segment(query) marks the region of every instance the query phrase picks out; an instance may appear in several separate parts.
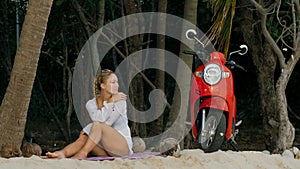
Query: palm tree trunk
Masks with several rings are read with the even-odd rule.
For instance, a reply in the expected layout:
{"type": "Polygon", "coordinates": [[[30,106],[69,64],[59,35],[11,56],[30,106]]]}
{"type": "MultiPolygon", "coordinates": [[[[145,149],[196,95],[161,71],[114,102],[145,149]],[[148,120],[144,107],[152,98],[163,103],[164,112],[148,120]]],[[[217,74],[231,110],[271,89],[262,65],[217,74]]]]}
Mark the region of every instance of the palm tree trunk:
{"type": "Polygon", "coordinates": [[[105,0],[98,0],[97,6],[98,10],[97,15],[98,19],[97,17],[97,27],[98,29],[102,27],[104,23],[105,9],[105,0]]]}
{"type": "MultiPolygon", "coordinates": [[[[172,137],[174,137],[177,139],[182,139],[180,135],[181,135],[186,132],[186,128],[185,124],[187,116],[186,113],[182,114],[179,115],[178,109],[179,110],[183,110],[184,112],[188,112],[188,102],[189,98],[185,98],[185,100],[181,100],[181,97],[182,93],[180,92],[189,93],[190,89],[191,88],[181,89],[180,91],[177,85],[175,87],[172,105],[169,115],[169,118],[167,124],[167,128],[169,128],[174,122],[177,118],[178,115],[179,117],[179,128],[176,129],[175,133],[172,133],[172,137]],[[179,106],[183,106],[182,108],[179,106]]],[[[185,0],[184,13],[184,19],[188,20],[189,21],[195,25],[197,25],[197,11],[198,1],[196,0],[185,0]]],[[[192,57],[181,55],[183,50],[188,50],[186,46],[182,44],[181,44],[180,48],[180,52],[179,57],[190,67],[191,71],[192,69],[193,60],[192,57]]],[[[179,68],[178,67],[177,77],[176,77],[178,81],[186,83],[185,87],[186,86],[190,86],[191,77],[187,75],[189,75],[190,74],[183,75],[179,72],[183,70],[179,68]]],[[[181,143],[181,147],[184,147],[182,141],[181,143]]],[[[182,33],[183,35],[186,33],[182,33]]]]}
{"type": "MultiPolygon", "coordinates": [[[[163,114],[158,110],[162,110],[163,104],[160,100],[157,100],[157,102],[155,102],[155,106],[157,114],[161,114],[156,120],[155,121],[150,133],[150,135],[154,135],[161,134],[161,133],[163,130],[163,124],[164,114],[163,114]]],[[[163,71],[161,70],[157,70],[156,73],[157,76],[156,77],[157,88],[163,91],[164,91],[165,85],[165,75],[163,71]]],[[[165,36],[163,35],[157,35],[157,48],[161,49],[165,49],[165,36]]],[[[157,22],[158,30],[162,30],[164,33],[166,29],[166,18],[161,17],[157,22]]],[[[167,0],[160,0],[158,6],[158,12],[166,13],[167,5],[167,0]]],[[[164,53],[160,52],[158,58],[159,58],[156,62],[157,65],[161,65],[161,67],[165,67],[165,58],[164,53]]]]}
{"type": "MultiPolygon", "coordinates": [[[[130,88],[130,96],[131,102],[134,107],[139,110],[143,110],[144,108],[144,93],[143,80],[141,75],[137,74],[135,78],[133,79],[132,84],[130,88]]],[[[141,49],[142,49],[143,37],[143,35],[137,35],[132,37],[128,38],[129,52],[129,54],[133,53],[141,49]]],[[[142,12],[140,1],[130,0],[124,0],[124,4],[126,11],[127,14],[133,14],[137,13],[142,12]]],[[[147,134],[146,128],[146,124],[140,123],[140,124],[133,122],[131,128],[131,130],[134,137],[134,135],[138,135],[141,137],[145,137],[147,134]]],[[[143,25],[143,18],[132,18],[131,23],[126,23],[128,24],[132,24],[131,31],[137,32],[141,29],[143,29],[138,25],[143,25]]],[[[138,65],[142,64],[142,59],[137,56],[133,58],[134,65],[138,65]]],[[[129,107],[129,109],[132,113],[134,110],[129,107]]],[[[129,77],[132,78],[134,77],[129,77]]]]}
{"type": "Polygon", "coordinates": [[[47,26],[48,18],[50,13],[53,0],[29,0],[29,6],[24,22],[20,38],[19,48],[17,50],[13,67],[9,84],[0,108],[0,144],[11,142],[17,145],[21,145],[24,134],[28,108],[32,91],[32,87],[35,79],[38,62],[41,49],[47,26]]]}

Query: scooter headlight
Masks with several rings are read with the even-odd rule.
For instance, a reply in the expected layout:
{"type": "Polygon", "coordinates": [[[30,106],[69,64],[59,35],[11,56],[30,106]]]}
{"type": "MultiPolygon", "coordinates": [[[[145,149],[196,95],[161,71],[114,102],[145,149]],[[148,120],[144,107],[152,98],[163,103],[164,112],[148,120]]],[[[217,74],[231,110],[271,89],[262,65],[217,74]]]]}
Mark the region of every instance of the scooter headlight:
{"type": "Polygon", "coordinates": [[[210,85],[214,85],[218,83],[221,79],[222,75],[221,67],[216,64],[209,64],[205,66],[203,77],[206,83],[208,83],[210,85]]]}

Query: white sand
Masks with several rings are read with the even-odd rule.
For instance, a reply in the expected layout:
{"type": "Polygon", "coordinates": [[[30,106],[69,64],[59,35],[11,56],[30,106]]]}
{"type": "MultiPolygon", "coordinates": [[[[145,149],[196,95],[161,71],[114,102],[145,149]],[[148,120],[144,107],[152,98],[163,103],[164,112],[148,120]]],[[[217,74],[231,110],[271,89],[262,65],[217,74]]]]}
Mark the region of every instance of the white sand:
{"type": "Polygon", "coordinates": [[[183,168],[190,169],[194,168],[209,169],[276,169],[300,169],[300,160],[283,157],[280,155],[270,155],[259,152],[247,151],[239,152],[225,151],[220,151],[213,153],[204,153],[200,150],[183,150],[180,158],[170,157],[154,157],[143,159],[120,159],[101,161],[90,161],[70,159],[63,159],[59,160],[51,159],[41,159],[40,157],[34,156],[30,158],[25,158],[21,157],[8,159],[0,158],[0,169],[90,169],[100,169],[104,168],[111,169],[130,169],[134,168],[139,169],[172,169],[183,168]]]}

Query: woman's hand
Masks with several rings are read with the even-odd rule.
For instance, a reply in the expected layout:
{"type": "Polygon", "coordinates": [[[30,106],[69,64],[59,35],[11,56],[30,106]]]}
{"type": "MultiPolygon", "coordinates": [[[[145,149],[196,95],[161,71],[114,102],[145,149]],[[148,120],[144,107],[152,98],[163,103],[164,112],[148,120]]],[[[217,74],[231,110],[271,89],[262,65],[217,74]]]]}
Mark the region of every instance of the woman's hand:
{"type": "Polygon", "coordinates": [[[122,100],[126,100],[127,99],[127,95],[126,95],[122,92],[118,92],[117,94],[113,94],[112,97],[107,101],[110,102],[116,102],[122,100]]]}

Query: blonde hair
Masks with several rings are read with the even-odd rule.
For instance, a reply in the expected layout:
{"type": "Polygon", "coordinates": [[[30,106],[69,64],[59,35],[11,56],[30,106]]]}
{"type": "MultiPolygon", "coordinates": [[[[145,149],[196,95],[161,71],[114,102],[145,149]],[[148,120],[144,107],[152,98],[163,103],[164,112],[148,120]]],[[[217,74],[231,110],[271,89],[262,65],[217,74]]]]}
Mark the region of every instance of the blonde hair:
{"type": "Polygon", "coordinates": [[[111,70],[107,69],[103,69],[102,71],[101,69],[101,72],[97,74],[94,80],[94,95],[96,99],[100,94],[101,88],[101,83],[105,83],[108,77],[112,74],[113,74],[115,73],[111,70]]]}

